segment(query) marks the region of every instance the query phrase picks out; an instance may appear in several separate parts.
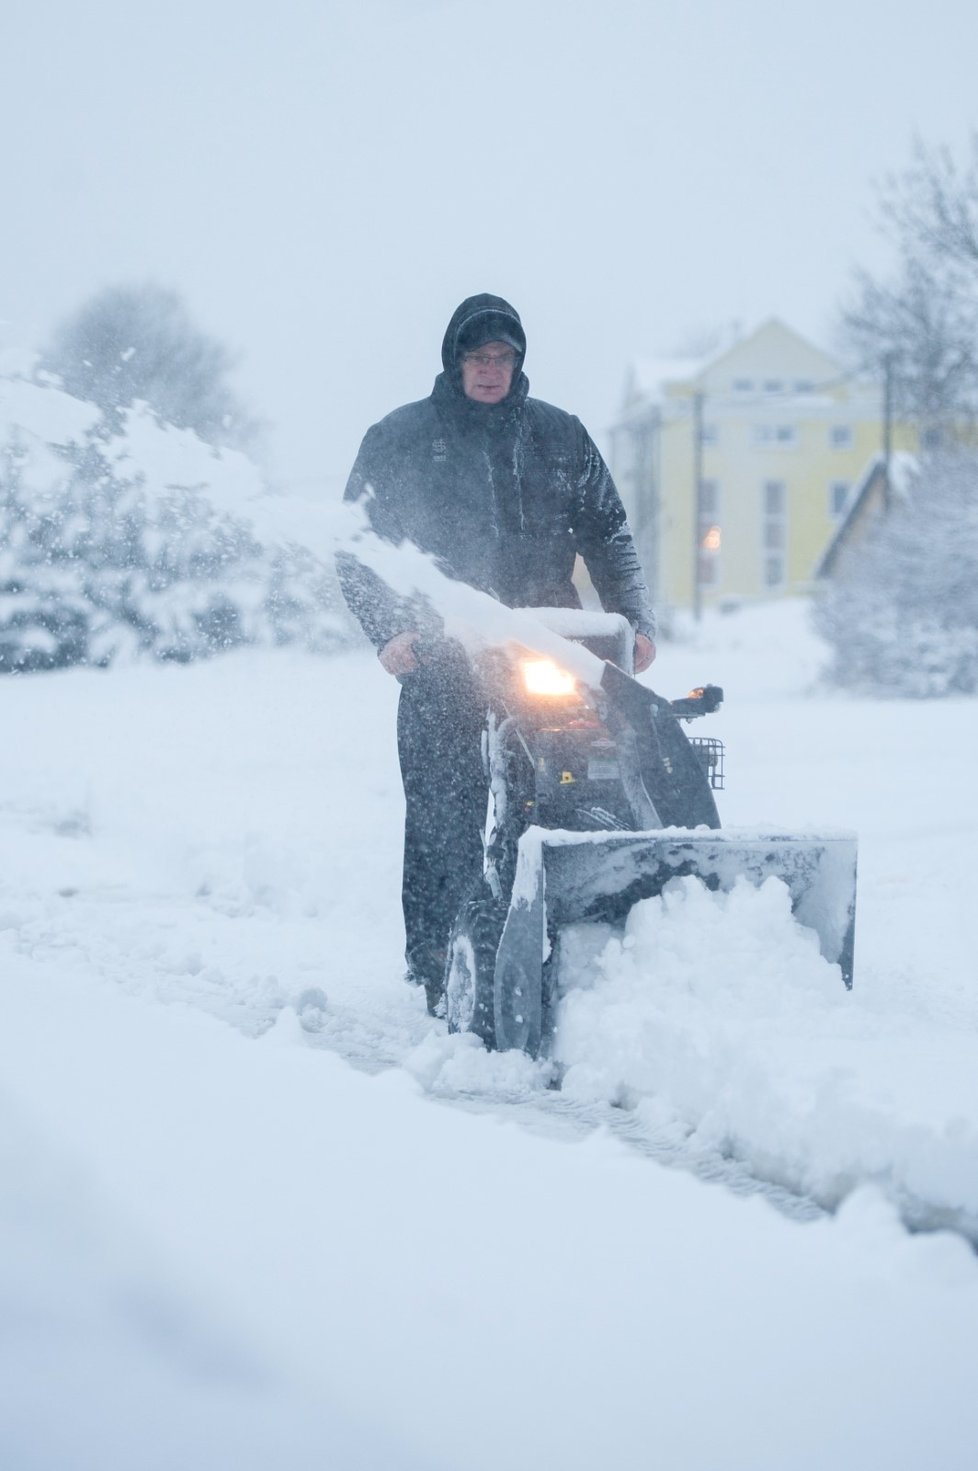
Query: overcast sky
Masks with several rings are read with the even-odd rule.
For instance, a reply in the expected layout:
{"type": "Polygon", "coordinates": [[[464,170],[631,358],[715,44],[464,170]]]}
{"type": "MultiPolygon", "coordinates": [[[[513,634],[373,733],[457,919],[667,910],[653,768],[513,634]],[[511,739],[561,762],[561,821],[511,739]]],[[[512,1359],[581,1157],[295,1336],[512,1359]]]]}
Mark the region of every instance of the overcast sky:
{"type": "Polygon", "coordinates": [[[914,133],[962,152],[977,119],[978,3],[966,0],[492,0],[152,0],[2,0],[0,7],[0,201],[0,350],[39,346],[55,322],[103,285],[151,280],[180,291],[199,324],[242,353],[236,387],[271,425],[269,456],[279,476],[336,489],[367,426],[396,405],[430,392],[446,320],[463,296],[487,289],[510,298],[528,329],[531,391],[579,414],[599,439],[614,415],[629,359],[684,349],[692,335],[734,321],[748,329],[777,314],[828,349],[855,262],[882,268],[888,256],[872,222],[873,183],[909,161],[914,133]]]}

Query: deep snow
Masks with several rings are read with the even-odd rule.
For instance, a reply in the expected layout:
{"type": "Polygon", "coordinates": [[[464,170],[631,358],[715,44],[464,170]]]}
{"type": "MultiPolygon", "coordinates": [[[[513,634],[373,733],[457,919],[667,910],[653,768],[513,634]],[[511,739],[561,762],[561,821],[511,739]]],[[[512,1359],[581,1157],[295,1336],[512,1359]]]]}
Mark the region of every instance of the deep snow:
{"type": "Polygon", "coordinates": [[[669,695],[709,678],[727,687],[727,706],[709,725],[728,742],[728,825],[858,829],[861,847],[855,990],[850,995],[791,918],[778,885],[713,897],[688,882],[634,910],[625,937],[587,931],[559,1021],[563,1089],[548,1089],[554,1070],[516,1055],[490,1056],[426,1016],[420,995],[400,981],[399,793],[393,735],[396,689],[369,655],[240,654],[189,668],[136,667],[4,681],[5,776],[0,801],[0,1101],[4,1187],[0,1263],[0,1461],[14,1468],[279,1466],[598,1467],[971,1467],[978,1414],[971,1384],[978,1341],[978,1263],[965,1239],[978,1221],[978,1008],[972,875],[978,813],[967,775],[978,730],[978,703],[867,703],[812,693],[820,654],[798,603],[715,618],[661,651],[650,682],[669,695]],[[697,1174],[744,1187],[750,1175],[788,1188],[748,1198],[697,1174]],[[310,986],[326,990],[326,1010],[296,1008],[310,986]],[[897,1216],[956,1229],[910,1235],[897,1216]]]}

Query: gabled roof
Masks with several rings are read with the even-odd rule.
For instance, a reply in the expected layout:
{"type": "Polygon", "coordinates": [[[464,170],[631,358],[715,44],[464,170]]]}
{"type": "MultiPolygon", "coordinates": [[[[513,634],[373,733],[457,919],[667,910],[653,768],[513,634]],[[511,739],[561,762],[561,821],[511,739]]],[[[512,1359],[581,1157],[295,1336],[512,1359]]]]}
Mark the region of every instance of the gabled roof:
{"type": "Polygon", "coordinates": [[[662,392],[666,385],[684,383],[696,378],[710,360],[706,358],[678,357],[637,359],[628,366],[624,399],[626,407],[639,402],[649,404],[661,401],[662,392]]]}
{"type": "Polygon", "coordinates": [[[776,317],[771,317],[708,364],[704,375],[714,379],[733,373],[775,371],[787,360],[794,359],[790,371],[807,374],[815,383],[823,382],[841,374],[843,370],[839,362],[815,346],[799,333],[776,317]]]}
{"type": "MultiPolygon", "coordinates": [[[[851,539],[854,531],[883,498],[885,463],[882,453],[871,458],[856,486],[849,506],[815,569],[816,580],[830,575],[835,569],[841,554],[851,539]]],[[[917,457],[907,452],[897,451],[890,458],[889,491],[895,499],[906,502],[909,498],[914,477],[918,468],[917,457]]]]}
{"type": "Polygon", "coordinates": [[[681,385],[688,390],[702,389],[714,394],[730,394],[738,378],[763,384],[766,378],[783,375],[788,386],[798,392],[811,392],[843,377],[843,369],[838,362],[776,317],[772,317],[719,351],[700,357],[668,357],[637,359],[630,365],[626,378],[623,408],[626,414],[640,406],[662,404],[669,387],[681,385]]]}

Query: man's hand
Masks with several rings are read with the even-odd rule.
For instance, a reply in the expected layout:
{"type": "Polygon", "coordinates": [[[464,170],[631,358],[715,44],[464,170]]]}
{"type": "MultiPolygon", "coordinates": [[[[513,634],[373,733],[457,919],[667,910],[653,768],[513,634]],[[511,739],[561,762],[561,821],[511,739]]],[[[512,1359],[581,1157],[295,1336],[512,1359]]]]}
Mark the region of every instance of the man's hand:
{"type": "Polygon", "coordinates": [[[656,657],[656,648],[654,642],[646,635],[636,631],[634,638],[634,669],[636,674],[642,672],[650,666],[656,657]]]}
{"type": "Polygon", "coordinates": [[[396,677],[416,671],[419,662],[414,647],[416,641],[420,636],[419,632],[410,630],[396,635],[379,651],[378,658],[385,671],[396,677]]]}

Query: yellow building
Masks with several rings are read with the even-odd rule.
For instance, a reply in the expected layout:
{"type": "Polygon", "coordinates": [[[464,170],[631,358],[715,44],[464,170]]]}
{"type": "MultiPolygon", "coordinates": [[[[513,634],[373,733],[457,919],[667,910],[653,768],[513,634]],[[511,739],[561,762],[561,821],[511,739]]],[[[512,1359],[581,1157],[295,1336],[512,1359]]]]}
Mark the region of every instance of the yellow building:
{"type": "MultiPolygon", "coordinates": [[[[623,498],[655,600],[662,612],[750,600],[808,590],[870,460],[883,449],[884,419],[881,385],[846,373],[839,363],[774,318],[720,353],[704,360],[671,360],[635,365],[629,372],[621,416],[611,430],[611,468],[623,498]]],[[[916,449],[915,438],[905,426],[893,428],[893,448],[916,449]]]]}

